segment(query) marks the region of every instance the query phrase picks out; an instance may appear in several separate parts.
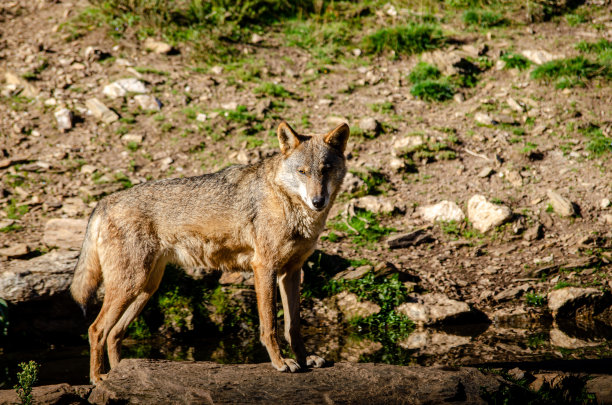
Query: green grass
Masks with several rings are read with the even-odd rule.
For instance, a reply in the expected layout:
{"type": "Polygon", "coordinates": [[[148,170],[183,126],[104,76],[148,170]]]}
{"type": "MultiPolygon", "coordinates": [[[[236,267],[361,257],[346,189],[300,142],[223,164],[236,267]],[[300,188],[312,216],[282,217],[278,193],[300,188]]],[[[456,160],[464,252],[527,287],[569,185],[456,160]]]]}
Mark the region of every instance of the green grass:
{"type": "Polygon", "coordinates": [[[520,70],[524,70],[528,68],[531,64],[529,60],[523,56],[519,54],[513,53],[507,53],[501,56],[501,60],[505,62],[504,69],[511,69],[515,68],[520,70]]]}
{"type": "Polygon", "coordinates": [[[15,385],[14,388],[22,404],[26,405],[30,405],[33,399],[32,390],[38,379],[38,375],[40,366],[34,361],[31,360],[27,363],[20,363],[19,366],[22,371],[18,372],[17,375],[18,384],[15,385]]]}
{"type": "Polygon", "coordinates": [[[275,97],[288,98],[292,96],[293,94],[285,89],[285,87],[281,85],[268,82],[264,82],[253,90],[253,93],[259,96],[267,95],[275,97]]]}
{"type": "Polygon", "coordinates": [[[337,218],[331,222],[331,228],[337,231],[346,233],[354,245],[361,247],[374,248],[377,243],[384,237],[397,229],[385,227],[380,225],[377,215],[369,211],[356,209],[355,215],[347,219],[337,218]]]}
{"type": "Polygon", "coordinates": [[[552,61],[541,65],[537,67],[532,71],[531,76],[533,79],[542,80],[555,83],[556,88],[560,89],[578,86],[586,86],[587,81],[600,77],[606,79],[612,79],[612,67],[598,62],[592,61],[582,56],[569,59],[561,59],[552,61]]]}
{"type": "Polygon", "coordinates": [[[369,105],[372,111],[374,112],[378,112],[388,114],[392,114],[394,111],[394,107],[393,103],[386,101],[388,102],[378,103],[374,103],[369,105]]]}
{"type": "Polygon", "coordinates": [[[507,25],[508,21],[501,15],[497,13],[487,10],[482,10],[472,9],[464,12],[462,19],[465,24],[469,26],[476,26],[482,28],[489,28],[499,26],[507,25]]]}
{"type": "Polygon", "coordinates": [[[247,112],[248,110],[246,106],[242,105],[238,105],[235,110],[230,110],[224,111],[223,115],[225,116],[227,120],[242,124],[257,121],[256,117],[254,115],[247,112]]]}
{"type": "Polygon", "coordinates": [[[525,294],[525,298],[526,302],[529,306],[540,307],[544,306],[546,302],[546,297],[542,295],[530,292],[529,292],[525,294]]]}
{"type": "Polygon", "coordinates": [[[369,170],[365,172],[357,171],[350,171],[355,175],[365,182],[362,188],[351,195],[351,198],[361,197],[367,195],[376,195],[385,194],[389,187],[389,183],[388,180],[384,174],[376,170],[369,170]]]}
{"type": "Polygon", "coordinates": [[[412,86],[410,92],[413,96],[426,101],[434,101],[441,102],[453,98],[454,92],[453,88],[450,84],[443,81],[430,80],[426,80],[412,86]]]}
{"type": "Polygon", "coordinates": [[[317,60],[323,63],[333,63],[344,53],[346,49],[351,43],[352,37],[354,32],[350,20],[322,21],[310,19],[300,20],[288,20],[283,31],[285,37],[285,41],[288,46],[296,46],[307,51],[317,60]]]}
{"type": "Polygon", "coordinates": [[[5,211],[8,219],[19,219],[29,211],[29,205],[17,205],[16,199],[10,199],[7,206],[5,207],[5,211]]]}
{"type": "Polygon", "coordinates": [[[612,64],[612,41],[603,39],[603,38],[596,42],[591,42],[581,41],[576,44],[575,47],[578,50],[585,53],[596,54],[598,62],[604,65],[607,65],[609,69],[612,64]]]}
{"type": "Polygon", "coordinates": [[[413,84],[417,84],[427,80],[436,80],[440,78],[441,74],[440,70],[435,66],[431,64],[424,62],[419,62],[413,69],[408,76],[409,81],[413,84]]]}
{"type": "Polygon", "coordinates": [[[138,66],[133,68],[139,73],[144,74],[153,74],[163,76],[169,76],[169,72],[163,71],[156,69],[148,67],[138,67],[138,66]]]}
{"type": "Polygon", "coordinates": [[[612,138],[606,137],[603,133],[602,129],[595,125],[591,125],[585,129],[579,131],[589,139],[586,146],[587,150],[597,157],[599,157],[607,153],[612,153],[612,138]]]}
{"type": "Polygon", "coordinates": [[[444,39],[441,29],[435,25],[410,23],[410,24],[381,29],[365,37],[362,41],[362,46],[364,51],[369,54],[380,54],[386,51],[393,51],[396,56],[401,55],[405,55],[418,54],[430,50],[438,48],[444,43],[444,39]]]}

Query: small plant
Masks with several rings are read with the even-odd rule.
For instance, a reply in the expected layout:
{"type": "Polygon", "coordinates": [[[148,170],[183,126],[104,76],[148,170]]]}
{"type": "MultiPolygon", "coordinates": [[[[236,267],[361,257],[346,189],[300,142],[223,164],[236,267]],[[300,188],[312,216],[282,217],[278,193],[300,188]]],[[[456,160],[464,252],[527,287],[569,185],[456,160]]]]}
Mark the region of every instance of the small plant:
{"type": "Polygon", "coordinates": [[[515,53],[507,53],[501,56],[501,60],[505,62],[504,69],[511,69],[515,68],[520,70],[524,70],[528,68],[531,64],[529,60],[523,56],[515,53]]]}
{"type": "Polygon", "coordinates": [[[374,33],[367,36],[363,39],[362,45],[366,53],[375,54],[380,54],[386,51],[393,51],[397,55],[403,54],[407,55],[420,53],[428,50],[435,49],[441,46],[444,40],[441,30],[437,26],[425,24],[410,24],[406,25],[380,29],[374,33]]]}
{"type": "Polygon", "coordinates": [[[380,225],[376,214],[366,210],[356,209],[355,215],[343,220],[339,218],[331,223],[331,227],[335,230],[346,233],[351,239],[356,246],[365,246],[369,248],[374,247],[375,243],[379,242],[382,237],[386,236],[392,232],[397,231],[393,228],[388,228],[380,225]]]}
{"type": "Polygon", "coordinates": [[[249,123],[256,120],[255,116],[247,112],[248,110],[246,106],[242,105],[238,105],[235,110],[228,110],[223,113],[227,120],[232,121],[239,123],[249,123]]]}
{"type": "Polygon", "coordinates": [[[387,114],[389,114],[393,113],[394,109],[394,105],[390,102],[384,102],[382,103],[375,103],[370,105],[370,109],[371,108],[373,112],[379,112],[387,114]]]}
{"type": "Polygon", "coordinates": [[[253,90],[253,93],[260,96],[267,95],[275,97],[288,98],[292,96],[292,93],[285,89],[285,87],[281,85],[268,82],[264,82],[253,90]]]}
{"type": "Polygon", "coordinates": [[[542,295],[534,293],[528,292],[525,296],[526,303],[531,306],[538,307],[539,307],[543,306],[546,302],[546,297],[542,295]]]}
{"type": "Polygon", "coordinates": [[[564,16],[566,21],[569,26],[575,26],[582,23],[586,22],[587,20],[585,16],[581,14],[575,14],[569,13],[564,16]]]}
{"type": "Polygon", "coordinates": [[[450,84],[440,81],[426,80],[416,84],[411,88],[410,93],[415,97],[428,101],[444,101],[452,98],[454,94],[453,88],[450,84]]]}
{"type": "Polygon", "coordinates": [[[592,153],[596,156],[601,156],[607,153],[612,153],[612,138],[606,137],[601,129],[597,126],[592,124],[585,129],[580,131],[586,136],[589,140],[586,146],[587,150],[592,153]]]}
{"type": "Polygon", "coordinates": [[[472,9],[464,12],[463,17],[463,21],[466,25],[473,26],[478,26],[482,28],[488,28],[497,26],[506,25],[507,21],[502,15],[486,10],[480,10],[472,9]]]}
{"type": "Polygon", "coordinates": [[[364,186],[359,190],[352,194],[351,197],[361,197],[367,195],[377,195],[384,194],[389,187],[388,181],[385,175],[375,170],[370,170],[366,172],[351,171],[351,172],[365,182],[364,186]]]}
{"type": "Polygon", "coordinates": [[[557,284],[552,288],[555,290],[564,288],[573,286],[573,284],[566,281],[561,280],[557,282],[557,284]]]}
{"type": "Polygon", "coordinates": [[[431,64],[424,62],[419,62],[413,69],[409,74],[408,78],[411,83],[416,84],[428,80],[436,80],[440,78],[441,74],[440,70],[435,66],[431,64]]]}
{"type": "Polygon", "coordinates": [[[8,219],[19,219],[29,211],[29,207],[26,205],[17,205],[16,200],[14,199],[10,199],[8,205],[4,208],[8,219]]]}
{"type": "Polygon", "coordinates": [[[548,62],[537,67],[531,72],[531,78],[548,81],[554,81],[556,88],[561,89],[577,86],[585,86],[587,81],[597,77],[612,79],[612,67],[587,59],[582,56],[569,59],[561,59],[548,62]]]}
{"type": "Polygon", "coordinates": [[[608,51],[612,51],[612,41],[603,38],[598,41],[593,43],[594,42],[579,41],[575,46],[576,49],[582,52],[588,53],[601,54],[608,51]]]}
{"type": "Polygon", "coordinates": [[[134,141],[129,141],[126,146],[128,150],[132,151],[133,152],[137,151],[139,147],[140,146],[138,142],[134,141]]]}
{"type": "Polygon", "coordinates": [[[32,402],[32,390],[34,385],[37,381],[38,377],[39,365],[34,361],[31,360],[27,363],[20,363],[19,366],[22,371],[17,373],[17,377],[18,383],[14,387],[21,402],[25,405],[30,405],[32,402]]]}

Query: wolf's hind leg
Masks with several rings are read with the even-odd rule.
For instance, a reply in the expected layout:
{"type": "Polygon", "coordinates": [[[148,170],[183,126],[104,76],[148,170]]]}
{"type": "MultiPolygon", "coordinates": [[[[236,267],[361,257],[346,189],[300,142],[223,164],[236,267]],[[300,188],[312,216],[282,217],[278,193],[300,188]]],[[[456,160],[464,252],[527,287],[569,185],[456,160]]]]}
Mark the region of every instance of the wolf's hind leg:
{"type": "Polygon", "coordinates": [[[151,273],[144,288],[133,301],[125,310],[119,320],[110,331],[107,342],[107,348],[109,361],[111,369],[115,367],[119,362],[121,358],[121,345],[124,335],[127,330],[129,325],[140,313],[150,298],[159,287],[165,268],[165,262],[158,262],[151,273]]]}

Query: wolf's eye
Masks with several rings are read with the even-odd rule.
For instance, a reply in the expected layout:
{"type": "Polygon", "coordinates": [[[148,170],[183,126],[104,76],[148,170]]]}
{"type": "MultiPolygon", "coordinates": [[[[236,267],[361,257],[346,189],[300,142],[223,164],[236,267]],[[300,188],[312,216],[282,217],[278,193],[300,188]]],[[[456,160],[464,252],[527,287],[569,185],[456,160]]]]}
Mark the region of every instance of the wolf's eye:
{"type": "Polygon", "coordinates": [[[304,169],[298,169],[298,172],[303,175],[306,175],[306,170],[304,169]]]}

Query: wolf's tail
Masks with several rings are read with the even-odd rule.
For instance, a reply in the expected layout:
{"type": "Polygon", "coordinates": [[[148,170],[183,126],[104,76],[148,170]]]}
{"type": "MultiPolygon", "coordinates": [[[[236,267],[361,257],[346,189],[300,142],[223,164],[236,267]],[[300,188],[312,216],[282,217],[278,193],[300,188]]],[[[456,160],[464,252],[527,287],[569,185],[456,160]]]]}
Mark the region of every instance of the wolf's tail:
{"type": "Polygon", "coordinates": [[[89,300],[96,291],[102,280],[102,274],[96,240],[99,232],[99,218],[95,209],[89,220],[81,252],[75,270],[70,289],[73,297],[82,309],[84,316],[86,313],[86,307],[89,300]]]}

